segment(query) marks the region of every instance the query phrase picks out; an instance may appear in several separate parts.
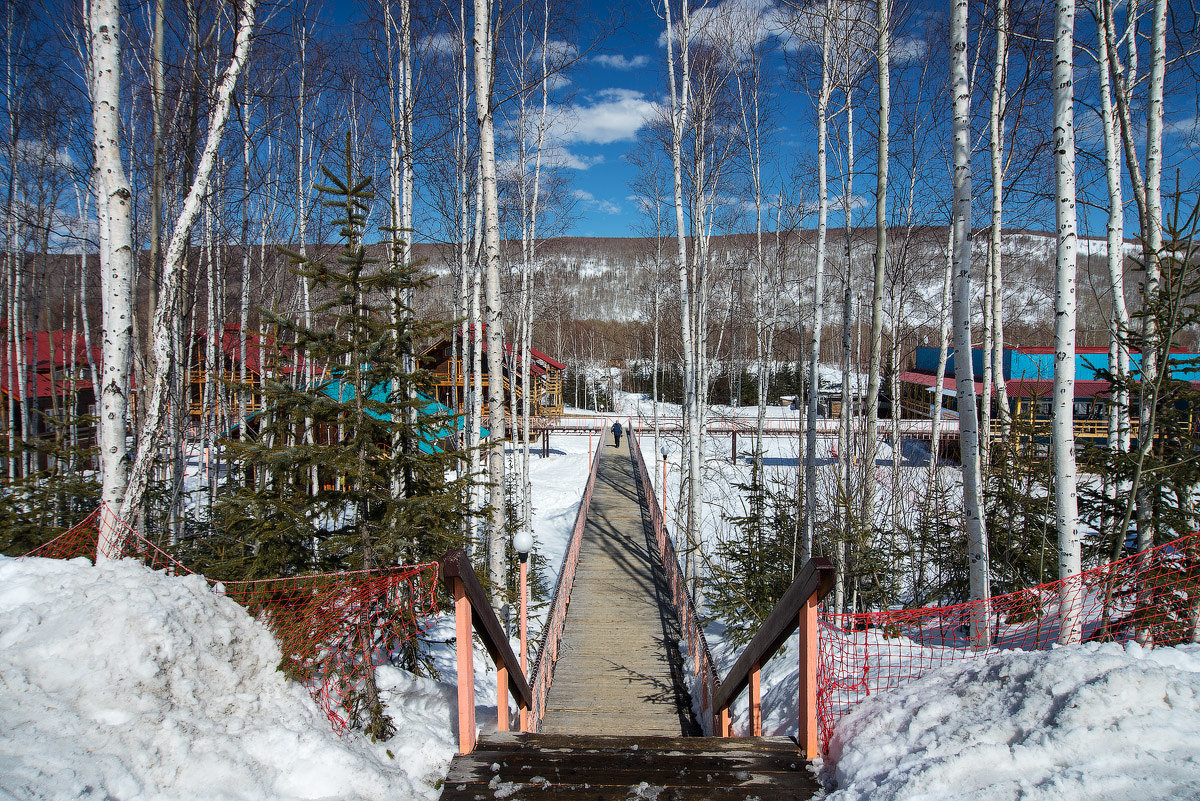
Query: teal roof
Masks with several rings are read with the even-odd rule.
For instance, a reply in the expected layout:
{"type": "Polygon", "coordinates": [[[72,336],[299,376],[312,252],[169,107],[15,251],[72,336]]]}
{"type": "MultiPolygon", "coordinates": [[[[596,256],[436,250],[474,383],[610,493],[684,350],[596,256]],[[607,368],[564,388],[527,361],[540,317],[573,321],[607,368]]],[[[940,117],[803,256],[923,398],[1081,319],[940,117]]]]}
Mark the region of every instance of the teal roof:
{"type": "MultiPolygon", "coordinates": [[[[436,430],[424,431],[419,447],[425,453],[440,453],[443,449],[438,445],[438,441],[455,435],[465,428],[465,416],[457,413],[451,408],[432,399],[422,393],[417,394],[426,403],[418,408],[421,415],[432,418],[440,418],[441,424],[436,430]]],[[[350,383],[337,379],[330,379],[319,385],[319,391],[338,402],[348,403],[355,398],[355,387],[350,383]]],[[[389,402],[389,391],[386,384],[381,383],[372,387],[367,396],[369,400],[383,404],[389,402]]],[[[388,419],[386,415],[369,409],[367,413],[376,419],[383,420],[388,419]]],[[[488,432],[487,428],[481,428],[481,438],[487,436],[488,432]]]]}

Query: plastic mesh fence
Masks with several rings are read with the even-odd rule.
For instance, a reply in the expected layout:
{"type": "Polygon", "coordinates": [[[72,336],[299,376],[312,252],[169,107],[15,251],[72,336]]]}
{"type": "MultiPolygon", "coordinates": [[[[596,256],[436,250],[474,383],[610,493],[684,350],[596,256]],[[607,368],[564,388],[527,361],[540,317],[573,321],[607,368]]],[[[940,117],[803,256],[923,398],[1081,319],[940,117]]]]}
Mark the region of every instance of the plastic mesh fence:
{"type": "MultiPolygon", "coordinates": [[[[281,669],[308,689],[337,732],[343,733],[356,722],[366,675],[377,664],[415,654],[416,639],[436,614],[437,563],[373,570],[238,582],[211,582],[215,588],[243,606],[274,633],[283,656],[281,669]]],[[[192,572],[141,536],[104,505],[85,520],[26,556],[66,559],[82,557],[94,560],[99,544],[101,555],[107,558],[135,558],[153,568],[179,575],[192,572]]]]}
{"type": "Polygon", "coordinates": [[[975,602],[946,606],[860,614],[822,613],[818,681],[818,712],[822,750],[827,749],[835,722],[870,695],[897,688],[943,665],[1010,649],[1033,650],[1047,648],[1075,628],[1083,641],[1137,641],[1145,646],[1200,642],[1200,537],[1200,532],[1062,580],[975,602]]]}

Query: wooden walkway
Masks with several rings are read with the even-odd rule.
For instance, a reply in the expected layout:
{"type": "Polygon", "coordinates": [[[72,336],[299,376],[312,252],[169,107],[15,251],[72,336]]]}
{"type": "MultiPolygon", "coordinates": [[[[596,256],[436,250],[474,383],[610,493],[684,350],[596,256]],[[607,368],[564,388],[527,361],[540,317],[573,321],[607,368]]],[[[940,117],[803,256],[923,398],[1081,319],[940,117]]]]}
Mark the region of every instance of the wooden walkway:
{"type": "Polygon", "coordinates": [[[680,633],[655,546],[649,513],[638,494],[634,466],[625,440],[618,450],[607,433],[603,444],[558,657],[539,734],[493,733],[482,736],[473,752],[453,758],[439,801],[798,801],[814,797],[821,790],[792,738],[703,738],[694,716],[678,648],[680,633]]]}
{"type": "Polygon", "coordinates": [[[575,581],[541,731],[548,734],[567,734],[688,736],[702,733],[694,717],[677,645],[680,635],[655,547],[649,519],[638,496],[634,466],[624,437],[620,448],[614,447],[611,434],[604,436],[596,481],[583,535],[575,581]]]}

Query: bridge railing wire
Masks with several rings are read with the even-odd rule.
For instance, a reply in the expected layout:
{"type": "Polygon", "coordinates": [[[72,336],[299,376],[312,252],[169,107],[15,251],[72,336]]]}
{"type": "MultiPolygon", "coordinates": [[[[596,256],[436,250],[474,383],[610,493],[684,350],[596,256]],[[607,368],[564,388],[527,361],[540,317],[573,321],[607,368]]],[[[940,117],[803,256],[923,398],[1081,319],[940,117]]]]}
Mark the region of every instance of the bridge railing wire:
{"type": "MultiPolygon", "coordinates": [[[[436,590],[439,572],[436,562],[376,570],[308,575],[252,581],[219,582],[207,579],[215,591],[231,598],[272,631],[282,653],[281,670],[305,686],[339,735],[356,726],[365,678],[378,665],[406,654],[437,615],[436,590]]],[[[194,573],[143,537],[105,504],[88,518],[25,556],[62,559],[85,558],[94,561],[99,546],[102,559],[131,558],[175,576],[194,573]]]]}
{"type": "Polygon", "coordinates": [[[545,710],[546,700],[553,677],[554,666],[558,658],[558,650],[564,628],[577,566],[584,528],[597,475],[602,447],[596,447],[587,482],[550,604],[550,610],[542,631],[541,640],[529,677],[530,687],[533,694],[533,703],[530,716],[530,730],[537,733],[545,710]]]}
{"type": "Polygon", "coordinates": [[[701,690],[700,704],[702,724],[710,732],[713,721],[713,697],[720,683],[716,670],[716,665],[704,634],[702,623],[683,576],[674,546],[662,516],[661,507],[656,497],[636,432],[631,427],[629,431],[629,445],[637,471],[637,476],[642,496],[648,507],[659,554],[665,573],[669,592],[682,630],[687,640],[692,674],[701,690]]]}

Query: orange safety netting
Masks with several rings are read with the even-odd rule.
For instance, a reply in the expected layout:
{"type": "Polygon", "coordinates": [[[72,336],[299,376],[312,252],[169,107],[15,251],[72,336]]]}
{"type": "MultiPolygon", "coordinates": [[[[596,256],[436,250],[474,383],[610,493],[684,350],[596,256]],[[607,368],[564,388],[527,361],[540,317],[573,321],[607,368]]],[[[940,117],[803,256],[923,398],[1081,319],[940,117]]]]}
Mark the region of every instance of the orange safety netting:
{"type": "Polygon", "coordinates": [[[897,688],[943,665],[1012,649],[1033,650],[1046,648],[1061,641],[1136,641],[1146,646],[1200,642],[1200,537],[1198,533],[1066,579],[991,598],[949,606],[854,614],[822,613],[818,681],[818,711],[822,750],[827,749],[835,722],[870,695],[897,688]]]}
{"type": "MultiPolygon", "coordinates": [[[[375,666],[415,648],[417,638],[437,612],[436,593],[438,574],[436,562],[378,570],[302,576],[254,581],[211,582],[215,588],[240,604],[273,632],[283,655],[281,667],[290,677],[304,684],[340,734],[354,723],[361,701],[365,675],[375,666]]],[[[26,556],[65,559],[80,557],[94,559],[99,545],[103,558],[135,558],[153,568],[180,575],[193,572],[145,539],[104,505],[85,520],[32,552],[26,556]]]]}

